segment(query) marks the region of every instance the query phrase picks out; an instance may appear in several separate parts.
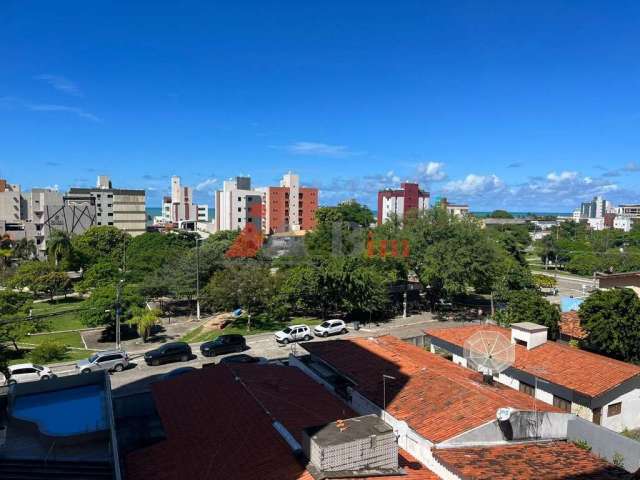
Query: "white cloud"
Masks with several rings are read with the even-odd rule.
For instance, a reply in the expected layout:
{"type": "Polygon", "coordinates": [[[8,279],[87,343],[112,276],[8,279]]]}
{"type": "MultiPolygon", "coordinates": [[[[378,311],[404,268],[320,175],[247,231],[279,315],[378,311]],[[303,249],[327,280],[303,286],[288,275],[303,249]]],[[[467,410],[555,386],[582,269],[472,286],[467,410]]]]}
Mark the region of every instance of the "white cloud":
{"type": "Polygon", "coordinates": [[[574,171],[564,171],[559,174],[554,171],[548,173],[546,178],[552,182],[562,182],[574,180],[578,175],[578,173],[574,171]]]}
{"type": "Polygon", "coordinates": [[[632,161],[627,163],[623,169],[624,171],[629,172],[636,172],[640,171],[640,165],[637,161],[632,161]]]}
{"type": "Polygon", "coordinates": [[[465,196],[474,196],[482,194],[487,194],[499,192],[505,190],[505,184],[500,178],[493,174],[484,176],[483,175],[469,174],[462,180],[450,181],[443,187],[443,191],[448,194],[457,194],[465,196]]]}
{"type": "Polygon", "coordinates": [[[214,178],[208,178],[201,182],[196,185],[195,190],[200,192],[201,191],[210,191],[214,189],[218,181],[218,179],[214,178]]]}
{"type": "Polygon", "coordinates": [[[342,145],[333,145],[322,143],[302,141],[304,142],[296,142],[284,147],[288,152],[295,155],[318,156],[341,158],[356,154],[346,146],[342,145]]]}
{"type": "Polygon", "coordinates": [[[101,119],[95,115],[85,111],[81,108],[64,105],[52,104],[25,104],[26,108],[29,110],[39,112],[59,112],[70,113],[75,115],[81,118],[89,120],[100,123],[101,119]]]}
{"type": "Polygon", "coordinates": [[[419,178],[422,180],[435,182],[444,180],[447,178],[447,174],[445,173],[444,168],[445,164],[441,162],[433,162],[431,161],[425,164],[423,163],[418,164],[417,169],[419,178]]]}
{"type": "Polygon", "coordinates": [[[33,77],[37,80],[41,80],[46,82],[52,87],[57,90],[64,93],[75,96],[82,96],[82,93],[76,84],[63,76],[48,74],[43,74],[33,77]]]}

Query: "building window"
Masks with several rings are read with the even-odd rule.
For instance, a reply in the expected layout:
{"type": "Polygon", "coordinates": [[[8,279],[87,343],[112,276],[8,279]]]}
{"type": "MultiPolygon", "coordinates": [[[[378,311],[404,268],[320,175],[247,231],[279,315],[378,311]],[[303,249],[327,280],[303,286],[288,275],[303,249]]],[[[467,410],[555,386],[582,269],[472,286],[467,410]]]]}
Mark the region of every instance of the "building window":
{"type": "Polygon", "coordinates": [[[554,406],[559,408],[564,411],[570,413],[571,411],[571,402],[555,395],[553,397],[553,404],[554,406]]]}
{"type": "Polygon", "coordinates": [[[241,197],[238,197],[238,201],[240,202],[241,201],[241,197]]]}
{"type": "Polygon", "coordinates": [[[113,217],[113,213],[108,213],[108,215],[109,217],[113,217]]]}
{"type": "Polygon", "coordinates": [[[238,209],[238,212],[241,212],[241,207],[238,207],[237,211],[238,209]]]}
{"type": "Polygon", "coordinates": [[[520,392],[522,392],[533,397],[535,397],[535,388],[534,386],[521,381],[519,383],[519,388],[520,392]]]}
{"type": "Polygon", "coordinates": [[[98,220],[97,225],[101,225],[103,223],[99,221],[98,220]]]}
{"type": "Polygon", "coordinates": [[[597,425],[600,425],[601,423],[601,408],[599,407],[594,409],[593,410],[593,423],[597,425]]]}
{"type": "Polygon", "coordinates": [[[519,339],[515,339],[515,343],[519,345],[527,347],[527,342],[519,339]]]}
{"type": "Polygon", "coordinates": [[[108,222],[108,225],[113,225],[113,222],[108,222]]]}
{"type": "Polygon", "coordinates": [[[622,403],[621,402],[617,402],[617,403],[610,404],[607,409],[607,416],[610,417],[615,416],[620,414],[621,412],[622,403]]]}
{"type": "Polygon", "coordinates": [[[250,216],[247,220],[248,222],[252,222],[252,218],[250,216]]]}

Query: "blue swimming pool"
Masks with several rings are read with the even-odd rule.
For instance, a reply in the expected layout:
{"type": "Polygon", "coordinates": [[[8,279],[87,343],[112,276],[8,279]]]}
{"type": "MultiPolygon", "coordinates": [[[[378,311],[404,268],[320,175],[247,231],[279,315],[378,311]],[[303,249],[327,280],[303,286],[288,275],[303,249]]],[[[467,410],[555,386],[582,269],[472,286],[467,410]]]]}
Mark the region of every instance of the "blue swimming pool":
{"type": "Polygon", "coordinates": [[[66,436],[90,433],[104,430],[108,427],[105,392],[101,385],[87,385],[57,391],[21,396],[14,399],[12,411],[12,416],[19,419],[36,423],[43,434],[51,436],[66,436]]]}

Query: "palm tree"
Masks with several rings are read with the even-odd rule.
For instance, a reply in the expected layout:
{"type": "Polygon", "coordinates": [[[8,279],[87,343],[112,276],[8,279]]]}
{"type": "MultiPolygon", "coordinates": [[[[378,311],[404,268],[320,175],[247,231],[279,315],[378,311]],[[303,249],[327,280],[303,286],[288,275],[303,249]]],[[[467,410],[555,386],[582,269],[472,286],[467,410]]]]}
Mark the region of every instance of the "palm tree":
{"type": "Polygon", "coordinates": [[[12,255],[13,257],[13,243],[11,239],[8,235],[3,235],[5,236],[0,237],[0,266],[3,272],[10,266],[12,255]]]}
{"type": "Polygon", "coordinates": [[[65,232],[56,230],[50,236],[47,240],[47,250],[49,258],[54,260],[55,266],[58,267],[60,261],[70,255],[72,247],[69,235],[65,232]]]}
{"type": "Polygon", "coordinates": [[[24,260],[30,260],[36,257],[37,253],[36,243],[32,240],[28,240],[25,238],[17,242],[14,249],[14,257],[24,260]]]}

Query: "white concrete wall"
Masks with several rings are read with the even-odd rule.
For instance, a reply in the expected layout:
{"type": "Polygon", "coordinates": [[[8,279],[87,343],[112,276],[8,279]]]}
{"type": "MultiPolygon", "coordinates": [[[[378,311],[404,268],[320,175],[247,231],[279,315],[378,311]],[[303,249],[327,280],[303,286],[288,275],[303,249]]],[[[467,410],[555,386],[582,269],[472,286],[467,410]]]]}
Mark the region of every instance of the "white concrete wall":
{"type": "Polygon", "coordinates": [[[468,366],[467,361],[468,360],[463,357],[459,356],[455,354],[453,354],[452,362],[456,364],[466,368],[468,366]]]}
{"type": "Polygon", "coordinates": [[[515,340],[526,342],[528,351],[547,342],[547,330],[540,332],[533,332],[517,329],[519,328],[511,328],[511,339],[515,344],[515,340]]]}
{"type": "Polygon", "coordinates": [[[538,387],[535,392],[535,396],[537,399],[549,404],[553,405],[553,394],[548,392],[544,390],[538,385],[538,387]]]}
{"type": "Polygon", "coordinates": [[[640,428],[640,389],[636,389],[613,400],[608,404],[602,407],[601,416],[601,425],[617,432],[622,432],[625,428],[632,429],[640,428]],[[608,415],[608,406],[622,401],[622,408],[620,414],[610,417],[608,415]]]}
{"type": "Polygon", "coordinates": [[[503,373],[500,373],[497,379],[498,382],[516,390],[519,390],[519,382],[518,380],[507,375],[503,373]]]}

